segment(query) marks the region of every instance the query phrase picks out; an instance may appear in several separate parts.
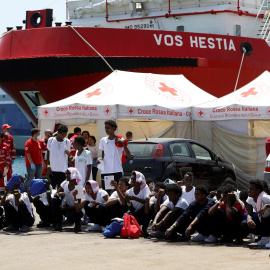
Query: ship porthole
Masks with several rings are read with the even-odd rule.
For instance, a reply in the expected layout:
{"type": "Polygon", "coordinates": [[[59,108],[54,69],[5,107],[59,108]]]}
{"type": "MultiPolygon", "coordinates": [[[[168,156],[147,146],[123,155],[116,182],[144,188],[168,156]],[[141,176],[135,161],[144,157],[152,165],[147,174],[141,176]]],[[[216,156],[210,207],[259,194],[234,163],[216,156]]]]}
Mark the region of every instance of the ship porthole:
{"type": "Polygon", "coordinates": [[[248,42],[242,42],[241,45],[241,51],[246,55],[251,55],[253,53],[253,49],[251,44],[248,42]]]}
{"type": "Polygon", "coordinates": [[[41,24],[42,20],[42,15],[39,13],[33,13],[30,18],[30,23],[32,27],[37,27],[41,24]]]}

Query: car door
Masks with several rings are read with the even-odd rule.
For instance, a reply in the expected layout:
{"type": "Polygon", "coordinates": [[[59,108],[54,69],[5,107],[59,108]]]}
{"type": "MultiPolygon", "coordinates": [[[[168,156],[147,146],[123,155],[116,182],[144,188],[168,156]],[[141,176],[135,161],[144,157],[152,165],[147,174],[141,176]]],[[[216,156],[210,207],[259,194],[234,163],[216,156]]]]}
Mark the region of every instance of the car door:
{"type": "Polygon", "coordinates": [[[192,155],[186,141],[173,141],[169,143],[169,147],[173,162],[173,165],[175,169],[179,174],[180,170],[183,176],[187,172],[193,172],[194,169],[197,165],[196,159],[192,155]]]}
{"type": "Polygon", "coordinates": [[[194,167],[194,185],[205,185],[209,190],[213,190],[219,187],[221,179],[220,180],[221,176],[222,168],[215,160],[215,155],[209,150],[205,147],[201,145],[194,142],[189,142],[190,148],[191,146],[191,151],[193,151],[196,161],[196,167],[194,167]]]}

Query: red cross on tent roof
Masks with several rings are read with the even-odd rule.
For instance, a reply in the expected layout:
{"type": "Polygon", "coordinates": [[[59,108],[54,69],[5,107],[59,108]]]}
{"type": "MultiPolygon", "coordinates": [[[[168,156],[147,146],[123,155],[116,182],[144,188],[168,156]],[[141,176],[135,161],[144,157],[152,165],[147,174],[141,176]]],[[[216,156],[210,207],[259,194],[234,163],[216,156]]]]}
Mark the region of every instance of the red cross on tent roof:
{"type": "Polygon", "coordinates": [[[159,82],[159,83],[161,86],[162,87],[157,87],[163,92],[168,92],[172,94],[174,96],[178,96],[177,91],[175,89],[168,86],[164,83],[163,82],[159,82]]]}
{"type": "Polygon", "coordinates": [[[242,92],[241,95],[244,99],[245,98],[251,95],[256,95],[259,93],[257,92],[253,91],[257,88],[253,87],[251,88],[247,91],[246,92],[242,92]]]}
{"type": "Polygon", "coordinates": [[[95,91],[87,93],[85,97],[88,98],[90,98],[95,95],[98,96],[103,93],[98,91],[100,91],[100,88],[96,89],[95,91]]]}

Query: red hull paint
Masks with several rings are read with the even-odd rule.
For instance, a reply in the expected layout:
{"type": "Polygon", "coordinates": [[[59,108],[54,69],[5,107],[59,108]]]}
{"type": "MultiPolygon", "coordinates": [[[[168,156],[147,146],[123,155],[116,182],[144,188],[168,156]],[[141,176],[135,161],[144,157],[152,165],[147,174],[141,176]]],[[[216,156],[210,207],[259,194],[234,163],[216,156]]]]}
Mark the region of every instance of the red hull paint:
{"type": "MultiPolygon", "coordinates": [[[[177,58],[198,58],[198,67],[166,67],[131,69],[129,71],[147,72],[163,74],[182,74],[197,86],[218,97],[233,91],[242,56],[241,47],[242,42],[247,41],[253,46],[253,54],[245,57],[239,81],[238,88],[252,80],[266,70],[270,70],[270,61],[269,48],[264,40],[248,38],[206,34],[145,30],[119,29],[92,28],[76,27],[77,31],[97,50],[105,57],[124,57],[123,61],[129,61],[125,58],[132,57],[177,58]],[[230,42],[234,46],[229,49],[230,42]]],[[[68,27],[55,27],[53,28],[44,28],[15,31],[7,35],[0,40],[0,60],[11,59],[36,58],[49,56],[58,57],[67,57],[96,56],[95,52],[91,49],[68,27]]],[[[19,91],[34,90],[39,90],[48,103],[64,98],[84,89],[106,76],[110,72],[102,72],[69,77],[41,80],[0,82],[0,86],[31,116],[32,120],[36,121],[21,95],[19,91]]]]}

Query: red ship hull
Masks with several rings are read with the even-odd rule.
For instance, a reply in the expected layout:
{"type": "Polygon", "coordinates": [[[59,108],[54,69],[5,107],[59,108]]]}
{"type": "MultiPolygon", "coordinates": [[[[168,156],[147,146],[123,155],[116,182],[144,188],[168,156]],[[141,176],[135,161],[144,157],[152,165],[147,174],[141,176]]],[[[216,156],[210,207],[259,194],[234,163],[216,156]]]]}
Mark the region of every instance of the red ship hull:
{"type": "MultiPolygon", "coordinates": [[[[253,80],[263,72],[270,69],[270,62],[269,47],[264,40],[240,37],[180,32],[144,30],[94,28],[75,27],[75,29],[105,58],[114,69],[163,74],[182,74],[194,84],[211,94],[220,97],[234,91],[235,84],[243,53],[240,49],[244,42],[248,42],[252,47],[253,53],[244,57],[238,88],[253,80]]],[[[111,71],[101,58],[69,27],[54,27],[14,31],[3,37],[0,41],[0,86],[19,104],[35,124],[37,120],[21,95],[21,91],[39,91],[48,103],[65,98],[86,88],[108,75],[111,71]]]]}

